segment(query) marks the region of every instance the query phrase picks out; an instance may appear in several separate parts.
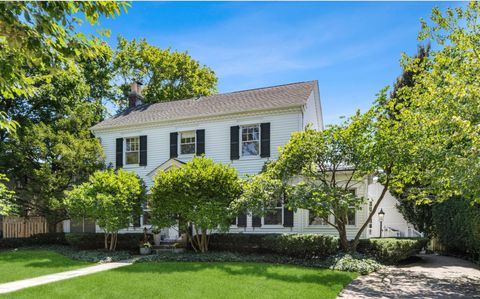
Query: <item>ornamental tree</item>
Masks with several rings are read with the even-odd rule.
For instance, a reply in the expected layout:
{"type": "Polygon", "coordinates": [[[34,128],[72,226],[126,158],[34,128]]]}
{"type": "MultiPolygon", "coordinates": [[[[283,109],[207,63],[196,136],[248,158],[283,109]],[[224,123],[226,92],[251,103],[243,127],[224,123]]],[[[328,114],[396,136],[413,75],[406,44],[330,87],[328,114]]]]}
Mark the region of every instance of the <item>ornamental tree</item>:
{"type": "Polygon", "coordinates": [[[78,186],[67,192],[66,201],[70,217],[84,217],[95,219],[98,226],[104,230],[105,234],[105,249],[112,251],[116,250],[118,230],[129,226],[137,218],[141,215],[146,196],[145,187],[142,180],[137,175],[132,172],[121,170],[115,170],[98,171],[91,175],[88,181],[78,186]]]}
{"type": "Polygon", "coordinates": [[[174,168],[167,171],[159,172],[154,179],[154,186],[151,190],[151,195],[149,199],[149,206],[151,210],[151,222],[158,227],[168,227],[174,225],[179,221],[187,225],[191,225],[192,233],[189,232],[189,239],[195,251],[208,252],[208,238],[207,234],[209,230],[217,229],[223,232],[229,228],[232,218],[236,215],[232,207],[234,202],[239,196],[242,190],[241,183],[236,170],[232,166],[215,163],[211,159],[203,157],[195,157],[190,161],[180,168],[174,168]]]}
{"type": "Polygon", "coordinates": [[[249,182],[240,202],[257,215],[263,213],[276,204],[279,198],[278,187],[283,194],[284,204],[287,208],[294,210],[301,208],[310,210],[338,231],[342,250],[347,251],[355,250],[364,231],[385,195],[390,186],[404,184],[399,180],[394,180],[409,162],[409,156],[404,150],[404,144],[398,142],[397,137],[402,128],[397,124],[389,124],[384,116],[388,112],[383,105],[378,104],[386,99],[386,89],[379,94],[377,104],[364,114],[359,113],[341,125],[332,125],[321,131],[309,129],[292,134],[291,140],[282,148],[278,159],[266,166],[265,171],[249,182]],[[365,205],[367,199],[351,190],[364,183],[368,175],[376,175],[384,187],[378,198],[373,198],[374,205],[365,222],[357,224],[358,230],[353,240],[349,241],[347,237],[347,227],[349,223],[349,213],[365,205]]]}

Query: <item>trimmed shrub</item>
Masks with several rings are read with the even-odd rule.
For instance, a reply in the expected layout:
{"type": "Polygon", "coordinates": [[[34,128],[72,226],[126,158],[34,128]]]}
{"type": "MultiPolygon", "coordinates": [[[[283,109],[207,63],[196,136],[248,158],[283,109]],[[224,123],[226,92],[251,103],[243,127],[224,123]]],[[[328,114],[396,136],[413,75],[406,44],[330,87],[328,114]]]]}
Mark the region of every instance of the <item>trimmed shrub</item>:
{"type": "Polygon", "coordinates": [[[37,234],[30,237],[24,238],[14,238],[0,239],[0,249],[7,249],[14,248],[31,246],[48,245],[66,245],[65,234],[63,233],[45,233],[43,234],[37,234]]]}
{"type": "MultiPolygon", "coordinates": [[[[87,250],[102,249],[104,248],[105,235],[102,233],[66,233],[65,236],[67,244],[75,248],[83,250],[87,250]]],[[[133,233],[128,233],[124,234],[118,234],[118,240],[117,249],[137,252],[139,247],[140,242],[143,238],[143,234],[133,233]]]]}
{"type": "Polygon", "coordinates": [[[384,266],[375,260],[366,257],[358,253],[350,254],[344,254],[342,253],[335,256],[329,257],[326,262],[326,263],[330,265],[329,268],[333,270],[353,272],[357,272],[364,275],[377,271],[384,266]]]}
{"type": "Polygon", "coordinates": [[[214,234],[210,235],[209,244],[209,250],[214,251],[225,251],[245,253],[262,253],[271,252],[262,244],[265,237],[270,236],[267,234],[246,234],[242,233],[238,234],[226,234],[214,234]]]}
{"type": "Polygon", "coordinates": [[[371,239],[365,239],[361,240],[357,248],[357,251],[371,257],[373,257],[379,261],[386,264],[395,264],[412,256],[418,253],[421,249],[425,247],[427,243],[427,239],[423,238],[373,238],[371,239]]]}
{"type": "Polygon", "coordinates": [[[480,204],[473,204],[469,201],[459,198],[453,198],[437,204],[433,205],[433,219],[435,232],[436,236],[440,242],[446,249],[446,253],[459,256],[466,256],[476,261],[480,261],[480,204]]]}
{"type": "Polygon", "coordinates": [[[288,256],[300,258],[324,258],[336,254],[339,249],[339,242],[338,237],[314,234],[284,234],[282,235],[269,235],[263,238],[263,246],[272,252],[288,256]]]}
{"type": "Polygon", "coordinates": [[[334,254],[338,252],[338,238],[333,236],[329,236],[314,234],[213,234],[210,238],[210,250],[219,251],[228,251],[244,253],[275,253],[287,256],[299,258],[323,258],[334,254]]]}

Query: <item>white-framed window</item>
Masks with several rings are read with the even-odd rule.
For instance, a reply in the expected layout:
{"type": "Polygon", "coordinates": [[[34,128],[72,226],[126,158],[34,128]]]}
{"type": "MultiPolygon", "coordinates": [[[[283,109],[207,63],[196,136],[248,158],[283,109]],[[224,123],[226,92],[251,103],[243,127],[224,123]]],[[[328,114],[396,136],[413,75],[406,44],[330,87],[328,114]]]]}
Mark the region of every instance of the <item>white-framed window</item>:
{"type": "Polygon", "coordinates": [[[352,208],[349,208],[347,215],[347,225],[352,225],[352,226],[356,225],[356,210],[353,206],[352,208]]]}
{"type": "Polygon", "coordinates": [[[241,138],[241,152],[242,156],[258,156],[260,153],[260,127],[258,123],[253,125],[245,125],[241,126],[241,132],[240,130],[241,138]]]}
{"type": "Polygon", "coordinates": [[[263,217],[263,225],[282,225],[283,223],[283,206],[281,201],[279,201],[276,207],[266,212],[266,213],[263,217]]]}
{"type": "Polygon", "coordinates": [[[195,154],[196,150],[196,132],[194,131],[186,131],[184,132],[180,132],[180,145],[179,143],[180,150],[180,154],[183,155],[195,154]]]}
{"type": "Polygon", "coordinates": [[[125,164],[128,165],[135,164],[139,164],[139,158],[140,150],[139,137],[128,137],[130,138],[125,138],[125,164]]]}
{"type": "MultiPolygon", "coordinates": [[[[347,225],[355,226],[356,224],[356,211],[355,207],[350,207],[347,213],[347,225]]],[[[356,194],[356,189],[349,189],[350,193],[355,196],[356,194]]]]}
{"type": "Polygon", "coordinates": [[[324,226],[328,225],[328,224],[324,218],[319,216],[314,212],[309,210],[308,212],[309,214],[309,225],[320,225],[324,226]]]}

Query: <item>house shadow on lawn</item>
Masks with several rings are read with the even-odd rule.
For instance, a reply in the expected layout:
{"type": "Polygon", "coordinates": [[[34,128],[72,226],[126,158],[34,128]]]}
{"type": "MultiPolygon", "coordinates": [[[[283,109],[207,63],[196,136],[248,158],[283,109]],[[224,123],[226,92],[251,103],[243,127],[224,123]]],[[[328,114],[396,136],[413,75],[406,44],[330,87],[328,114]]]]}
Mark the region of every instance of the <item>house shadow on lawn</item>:
{"type": "Polygon", "coordinates": [[[141,263],[128,267],[113,270],[118,272],[139,273],[164,274],[199,272],[213,270],[221,271],[226,274],[240,278],[241,276],[250,277],[255,277],[292,283],[301,283],[320,284],[325,286],[346,285],[354,278],[355,274],[343,272],[338,272],[326,269],[305,268],[288,265],[280,265],[260,263],[235,263],[229,262],[221,263],[183,262],[154,262],[150,263],[141,263]],[[288,268],[295,269],[304,269],[308,270],[309,274],[303,274],[289,273],[288,268]]]}

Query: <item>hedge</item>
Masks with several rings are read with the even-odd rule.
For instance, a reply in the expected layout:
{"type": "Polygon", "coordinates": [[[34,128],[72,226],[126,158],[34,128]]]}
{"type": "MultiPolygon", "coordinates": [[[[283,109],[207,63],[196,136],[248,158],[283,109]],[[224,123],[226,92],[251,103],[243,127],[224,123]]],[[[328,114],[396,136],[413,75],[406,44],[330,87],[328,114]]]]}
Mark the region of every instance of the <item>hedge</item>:
{"type": "Polygon", "coordinates": [[[312,234],[285,234],[283,235],[274,235],[266,236],[263,240],[263,246],[272,252],[288,256],[300,258],[324,258],[338,253],[339,249],[339,241],[337,237],[324,235],[312,234]]]}
{"type": "MultiPolygon", "coordinates": [[[[83,250],[102,249],[104,248],[104,238],[106,236],[102,233],[66,233],[65,236],[67,245],[69,245],[75,248],[83,250]]],[[[138,251],[140,242],[143,238],[143,234],[133,233],[127,233],[123,234],[118,234],[117,250],[138,251]]]]}
{"type": "Polygon", "coordinates": [[[318,257],[323,258],[334,254],[338,252],[338,238],[333,236],[329,236],[314,234],[214,234],[210,236],[209,246],[209,250],[218,251],[225,251],[245,253],[274,253],[292,257],[303,258],[314,258],[318,257]]]}
{"type": "Polygon", "coordinates": [[[480,261],[480,205],[464,199],[458,198],[453,198],[434,205],[432,210],[434,229],[436,236],[440,242],[446,249],[448,254],[466,256],[476,261],[480,261]]]}
{"type": "Polygon", "coordinates": [[[8,249],[22,247],[30,246],[49,245],[67,245],[64,233],[44,233],[42,234],[37,234],[30,237],[24,238],[12,238],[0,239],[0,249],[8,249]]]}
{"type": "Polygon", "coordinates": [[[406,259],[411,256],[417,254],[420,250],[426,246],[428,240],[424,238],[373,238],[369,239],[361,239],[356,251],[372,257],[385,264],[396,264],[401,261],[406,259]]]}

